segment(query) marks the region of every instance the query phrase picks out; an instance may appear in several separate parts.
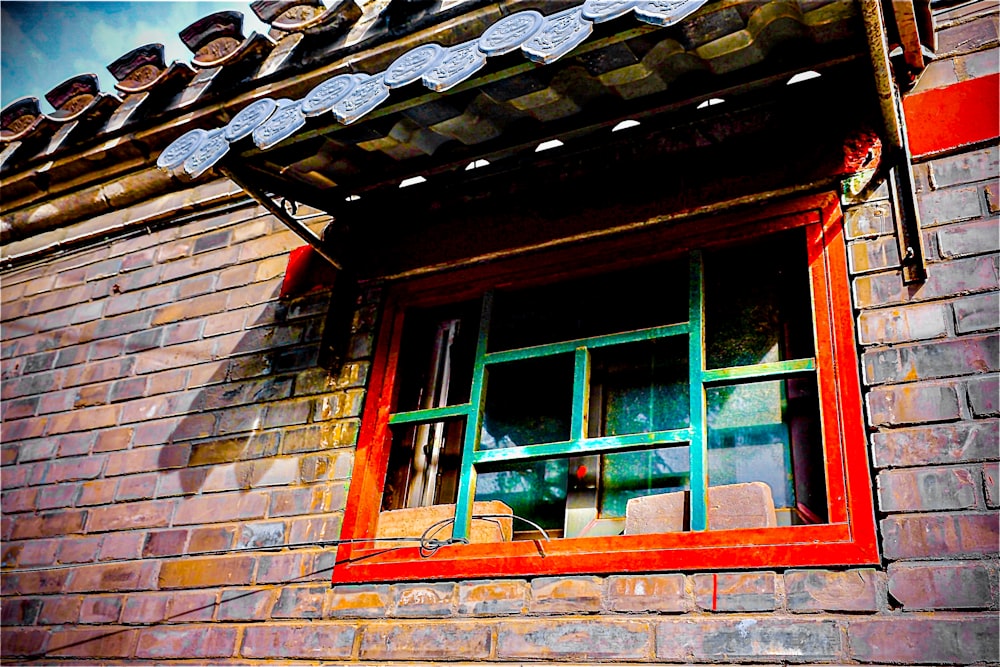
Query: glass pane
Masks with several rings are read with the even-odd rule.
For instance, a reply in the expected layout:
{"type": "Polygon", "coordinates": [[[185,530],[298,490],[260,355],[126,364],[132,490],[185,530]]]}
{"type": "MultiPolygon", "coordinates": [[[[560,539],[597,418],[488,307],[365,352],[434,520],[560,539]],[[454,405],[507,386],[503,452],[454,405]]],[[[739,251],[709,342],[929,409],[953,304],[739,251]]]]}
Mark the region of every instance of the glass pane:
{"type": "Polygon", "coordinates": [[[573,355],[556,356],[490,365],[487,371],[485,411],[479,449],[490,449],[565,441],[570,437],[573,379],[573,355]]]}
{"type": "Polygon", "coordinates": [[[762,481],[769,487],[776,507],[789,523],[825,521],[827,516],[823,452],[815,377],[799,378],[706,388],[709,437],[709,487],[762,481]]]}
{"type": "Polygon", "coordinates": [[[469,400],[474,355],[477,341],[481,306],[479,300],[429,309],[413,309],[407,312],[399,360],[399,388],[396,412],[463,404],[469,400]]]}
{"type": "Polygon", "coordinates": [[[604,274],[542,287],[496,293],[489,342],[490,351],[510,349],[628,331],[688,321],[687,295],[688,276],[686,260],[604,274]]]}
{"type": "MultiPolygon", "coordinates": [[[[514,515],[528,519],[547,529],[563,529],[567,491],[568,463],[566,458],[505,464],[501,470],[477,474],[475,500],[499,500],[511,507],[514,515]]],[[[525,526],[517,522],[514,530],[523,530],[525,526]]]]}
{"type": "Polygon", "coordinates": [[[605,517],[625,517],[627,501],[637,497],[689,489],[689,450],[686,445],[666,448],[606,454],[601,457],[601,475],[600,516],[605,517]]]}
{"type": "Polygon", "coordinates": [[[689,426],[688,336],[673,336],[668,338],[595,349],[591,353],[591,394],[589,436],[612,436],[683,428],[689,426]]]}
{"type": "Polygon", "coordinates": [[[793,359],[814,357],[814,352],[808,266],[802,229],[768,236],[749,244],[705,253],[705,320],[707,368],[713,369],[793,359]]]}
{"type": "Polygon", "coordinates": [[[441,504],[454,503],[457,496],[457,484],[465,426],[465,419],[453,419],[444,421],[425,424],[398,426],[392,429],[393,438],[382,502],[382,510],[390,510],[441,504]]]}

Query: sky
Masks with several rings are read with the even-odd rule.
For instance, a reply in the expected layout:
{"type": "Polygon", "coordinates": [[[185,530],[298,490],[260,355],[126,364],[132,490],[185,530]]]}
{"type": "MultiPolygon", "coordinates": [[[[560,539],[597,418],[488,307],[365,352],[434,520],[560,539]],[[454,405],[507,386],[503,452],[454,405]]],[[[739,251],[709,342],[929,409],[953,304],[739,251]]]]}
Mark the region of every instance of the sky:
{"type": "Polygon", "coordinates": [[[190,62],[192,54],[179,40],[178,33],[196,20],[218,11],[233,10],[243,13],[243,35],[256,31],[265,35],[268,29],[250,9],[250,0],[214,2],[187,0],[148,0],[136,2],[108,2],[89,0],[60,1],[0,0],[0,109],[23,96],[37,96],[43,113],[53,110],[43,96],[58,84],[80,73],[97,73],[102,91],[113,93],[115,80],[106,67],[119,57],[137,47],[152,43],[164,44],[166,63],[176,60],[190,62]]]}

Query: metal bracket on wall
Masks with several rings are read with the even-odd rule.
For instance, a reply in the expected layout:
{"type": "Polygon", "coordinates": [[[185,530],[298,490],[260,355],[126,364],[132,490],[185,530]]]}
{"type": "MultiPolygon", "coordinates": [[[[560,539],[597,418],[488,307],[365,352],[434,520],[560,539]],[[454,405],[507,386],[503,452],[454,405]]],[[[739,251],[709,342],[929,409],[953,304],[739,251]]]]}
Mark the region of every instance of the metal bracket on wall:
{"type": "Polygon", "coordinates": [[[297,235],[313,248],[315,252],[339,271],[343,270],[342,264],[334,258],[325,247],[322,239],[294,215],[294,203],[286,199],[279,204],[266,193],[241,176],[230,165],[216,165],[221,173],[232,181],[297,235]],[[288,210],[289,203],[293,208],[293,212],[288,210]]]}
{"type": "Polygon", "coordinates": [[[926,270],[918,207],[912,172],[911,160],[899,88],[892,75],[884,18],[879,0],[862,0],[862,10],[883,120],[888,141],[887,161],[890,166],[889,187],[904,285],[926,280],[926,270]]]}

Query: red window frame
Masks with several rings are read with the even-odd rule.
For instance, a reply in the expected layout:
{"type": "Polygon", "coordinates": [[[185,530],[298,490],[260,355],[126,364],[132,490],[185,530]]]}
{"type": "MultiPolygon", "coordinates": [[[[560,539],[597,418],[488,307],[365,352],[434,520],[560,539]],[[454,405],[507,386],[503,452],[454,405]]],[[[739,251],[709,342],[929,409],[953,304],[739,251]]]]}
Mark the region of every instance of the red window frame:
{"type": "Polygon", "coordinates": [[[413,279],[388,288],[358,441],[336,565],[332,577],[334,583],[689,570],[728,568],[855,565],[879,562],[862,405],[842,216],[837,196],[829,192],[764,207],[752,212],[714,216],[665,229],[609,238],[595,244],[494,263],[488,266],[413,279]],[[539,284],[573,276],[583,266],[614,269],[639,259],[648,260],[675,255],[696,248],[708,248],[800,226],[806,229],[816,340],[817,380],[820,390],[830,516],[828,524],[769,528],[539,540],[444,546],[431,556],[422,556],[417,546],[388,549],[363,540],[375,536],[390,448],[389,418],[393,405],[400,338],[405,308],[452,302],[479,295],[490,286],[539,284]]]}

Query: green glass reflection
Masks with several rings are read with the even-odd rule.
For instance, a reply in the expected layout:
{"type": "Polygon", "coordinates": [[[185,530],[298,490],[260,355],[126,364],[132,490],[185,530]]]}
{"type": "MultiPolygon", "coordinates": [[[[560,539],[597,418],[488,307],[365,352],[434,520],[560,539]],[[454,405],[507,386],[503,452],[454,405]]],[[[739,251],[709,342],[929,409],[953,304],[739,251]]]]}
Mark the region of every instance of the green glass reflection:
{"type": "Polygon", "coordinates": [[[675,491],[687,490],[690,472],[688,447],[677,447],[607,454],[601,457],[600,516],[605,517],[624,517],[628,500],[637,497],[675,491]]]}
{"type": "Polygon", "coordinates": [[[687,343],[687,336],[676,336],[668,338],[597,349],[592,352],[591,383],[590,436],[613,436],[684,428],[690,425],[687,343]]]}
{"type": "Polygon", "coordinates": [[[807,258],[802,230],[794,230],[768,236],[749,244],[705,253],[705,313],[706,367],[712,369],[814,357],[814,352],[807,258]]]}
{"type": "MultiPolygon", "coordinates": [[[[805,495],[821,498],[823,461],[819,430],[818,404],[814,378],[779,380],[706,388],[708,423],[709,471],[710,486],[760,481],[769,484],[777,508],[791,508],[796,506],[796,487],[805,495]],[[820,473],[818,482],[810,473],[811,469],[820,473]],[[793,455],[801,460],[793,467],[793,455]]],[[[826,511],[824,506],[820,511],[824,516],[826,511]]]]}
{"type": "Polygon", "coordinates": [[[568,478],[568,463],[565,458],[505,464],[499,471],[481,473],[477,476],[475,501],[499,500],[511,507],[515,515],[528,519],[547,529],[562,529],[564,521],[568,478]]]}
{"type": "Polygon", "coordinates": [[[488,449],[512,447],[569,440],[570,433],[573,381],[573,356],[564,354],[555,356],[491,365],[488,369],[485,408],[479,448],[488,449]]]}

